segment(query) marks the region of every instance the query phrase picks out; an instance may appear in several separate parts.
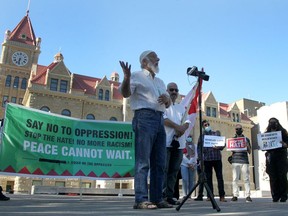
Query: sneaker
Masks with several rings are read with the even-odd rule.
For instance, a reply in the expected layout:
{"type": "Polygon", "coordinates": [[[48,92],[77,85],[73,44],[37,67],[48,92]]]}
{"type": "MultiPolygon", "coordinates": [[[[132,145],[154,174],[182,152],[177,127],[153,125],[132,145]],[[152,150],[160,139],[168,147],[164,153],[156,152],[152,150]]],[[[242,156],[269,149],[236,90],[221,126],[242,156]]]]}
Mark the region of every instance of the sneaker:
{"type": "Polygon", "coordinates": [[[246,202],[252,202],[252,200],[249,195],[247,198],[246,196],[246,202]]]}
{"type": "Polygon", "coordinates": [[[233,202],[237,201],[239,199],[237,197],[233,196],[231,200],[233,202]]]}

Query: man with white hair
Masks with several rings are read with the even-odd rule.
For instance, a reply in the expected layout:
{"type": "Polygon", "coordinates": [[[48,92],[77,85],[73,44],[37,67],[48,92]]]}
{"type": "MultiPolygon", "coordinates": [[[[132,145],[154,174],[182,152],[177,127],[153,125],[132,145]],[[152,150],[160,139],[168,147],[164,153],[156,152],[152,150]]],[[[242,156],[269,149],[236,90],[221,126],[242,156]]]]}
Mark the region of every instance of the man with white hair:
{"type": "Polygon", "coordinates": [[[135,133],[135,174],[134,178],[135,200],[134,209],[147,209],[168,208],[172,208],[173,206],[163,200],[162,193],[166,155],[166,135],[164,127],[164,123],[163,114],[165,109],[169,107],[171,103],[169,95],[166,91],[166,87],[163,81],[155,76],[159,71],[158,64],[160,60],[155,52],[151,50],[148,50],[143,52],[140,56],[141,71],[131,73],[131,66],[127,62],[119,61],[124,74],[123,82],[119,88],[124,98],[130,97],[130,106],[134,113],[134,117],[132,123],[133,130],[135,133]],[[148,197],[148,173],[150,169],[150,181],[149,200],[148,197]]]}

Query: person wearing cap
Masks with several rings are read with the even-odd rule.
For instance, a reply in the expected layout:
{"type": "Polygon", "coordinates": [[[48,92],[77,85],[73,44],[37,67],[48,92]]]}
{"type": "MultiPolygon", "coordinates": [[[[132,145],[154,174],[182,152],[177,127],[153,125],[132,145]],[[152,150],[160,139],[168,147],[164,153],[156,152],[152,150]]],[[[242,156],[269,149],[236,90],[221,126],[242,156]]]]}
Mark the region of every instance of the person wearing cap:
{"type": "Polygon", "coordinates": [[[190,193],[193,188],[195,184],[195,177],[197,169],[197,148],[195,144],[194,144],[191,136],[188,136],[186,140],[186,148],[183,149],[183,159],[181,165],[182,183],[183,189],[182,187],[183,197],[185,197],[190,193]]]}
{"type": "Polygon", "coordinates": [[[166,87],[163,81],[155,75],[159,72],[158,64],[160,60],[155,52],[151,50],[146,50],[140,56],[140,64],[142,69],[143,70],[131,73],[131,66],[127,62],[119,61],[121,67],[123,71],[124,75],[123,81],[119,89],[124,98],[130,97],[130,107],[134,112],[134,116],[132,122],[132,127],[135,134],[135,173],[134,180],[135,200],[134,209],[145,209],[168,208],[174,207],[163,199],[162,192],[164,177],[164,173],[166,158],[166,137],[163,114],[170,105],[171,103],[171,99],[166,91],[166,87]],[[148,194],[148,175],[150,169],[150,180],[149,197],[148,194]]]}
{"type": "Polygon", "coordinates": [[[172,103],[166,110],[164,113],[164,122],[166,134],[166,162],[165,175],[163,189],[163,196],[167,202],[173,205],[178,205],[180,201],[173,199],[174,189],[183,156],[183,152],[182,152],[185,147],[185,141],[186,137],[185,133],[189,126],[191,122],[185,114],[186,110],[184,106],[175,102],[179,95],[179,90],[177,84],[172,82],[167,85],[167,92],[169,93],[172,103]]]}
{"type": "Polygon", "coordinates": [[[250,140],[246,137],[243,134],[243,129],[241,124],[236,124],[235,129],[236,134],[235,134],[234,138],[240,137],[244,137],[247,148],[248,149],[246,149],[242,151],[232,151],[232,180],[233,196],[231,200],[232,201],[234,202],[238,200],[239,193],[239,189],[238,182],[240,178],[241,170],[242,172],[243,179],[244,183],[245,191],[246,202],[252,202],[252,200],[250,197],[250,180],[249,163],[248,154],[252,153],[251,152],[251,147],[250,140]]]}
{"type": "MultiPolygon", "coordinates": [[[[213,196],[213,183],[212,179],[213,169],[214,169],[217,179],[218,187],[218,191],[220,199],[220,202],[228,202],[225,198],[224,181],[222,167],[223,169],[222,162],[222,158],[221,151],[226,147],[213,146],[215,147],[203,147],[203,155],[200,155],[200,153],[198,150],[198,155],[201,161],[202,159],[204,163],[204,172],[206,176],[207,180],[207,184],[209,187],[213,196]]],[[[200,138],[199,136],[198,145],[198,149],[200,149],[199,145],[203,146],[204,140],[204,135],[220,136],[220,131],[212,131],[210,124],[207,120],[203,120],[202,122],[203,134],[202,141],[203,143],[200,143],[200,138]]],[[[208,196],[206,201],[210,201],[211,198],[208,196]]]]}

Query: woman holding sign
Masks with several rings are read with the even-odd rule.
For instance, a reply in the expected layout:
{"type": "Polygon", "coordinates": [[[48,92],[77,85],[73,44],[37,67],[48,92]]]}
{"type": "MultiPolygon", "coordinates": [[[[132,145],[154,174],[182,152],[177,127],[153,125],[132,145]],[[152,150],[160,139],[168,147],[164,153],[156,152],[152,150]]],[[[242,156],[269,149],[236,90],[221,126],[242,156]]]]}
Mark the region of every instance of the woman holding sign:
{"type": "Polygon", "coordinates": [[[288,166],[287,159],[287,153],[288,135],[287,130],[282,127],[278,119],[274,118],[270,118],[268,126],[265,132],[266,133],[278,131],[281,131],[282,139],[283,140],[279,142],[282,144],[282,148],[276,148],[268,150],[265,154],[266,158],[266,171],[269,176],[270,180],[270,184],[272,199],[273,197],[273,202],[278,202],[280,199],[280,202],[286,202],[287,198],[287,164],[288,166]]]}

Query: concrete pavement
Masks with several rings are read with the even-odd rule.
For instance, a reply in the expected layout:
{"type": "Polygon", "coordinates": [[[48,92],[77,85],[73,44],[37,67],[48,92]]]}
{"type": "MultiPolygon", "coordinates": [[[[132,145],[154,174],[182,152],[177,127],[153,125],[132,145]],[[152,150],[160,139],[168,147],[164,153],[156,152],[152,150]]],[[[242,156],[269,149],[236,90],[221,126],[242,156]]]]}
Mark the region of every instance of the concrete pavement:
{"type": "Polygon", "coordinates": [[[102,215],[110,216],[117,215],[158,215],[164,215],[168,216],[173,215],[177,215],[181,216],[186,215],[215,215],[236,216],[249,215],[258,216],[256,215],[267,216],[286,215],[288,212],[287,203],[273,203],[271,198],[253,198],[253,203],[246,203],[244,198],[240,198],[237,202],[230,202],[231,197],[227,197],[228,203],[219,202],[219,197],[215,199],[221,211],[219,212],[212,208],[211,202],[205,201],[195,201],[189,198],[177,212],[176,207],[169,209],[145,210],[135,210],[132,208],[134,201],[134,196],[124,196],[120,197],[116,196],[82,196],[82,198],[79,196],[57,195],[33,195],[9,194],[11,201],[0,201],[0,216],[46,216],[50,215],[57,216],[75,216],[102,215]]]}

